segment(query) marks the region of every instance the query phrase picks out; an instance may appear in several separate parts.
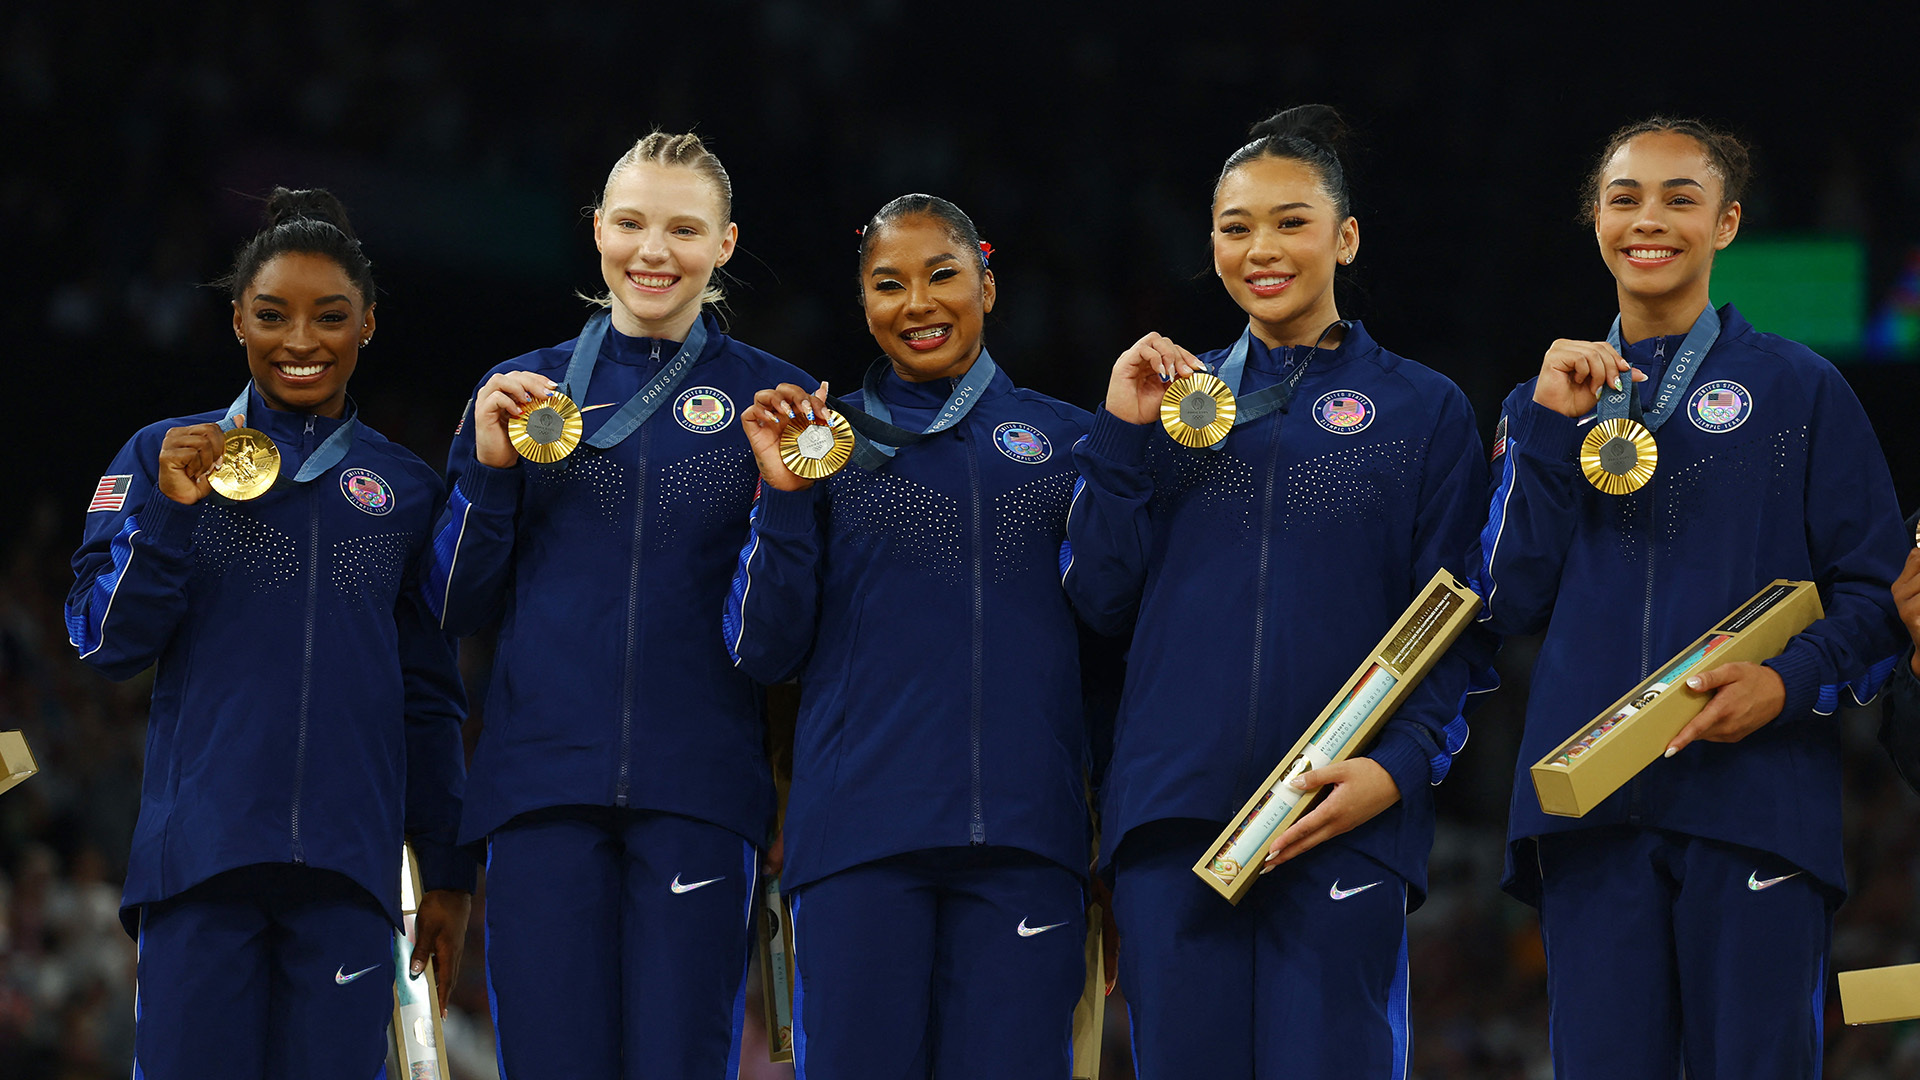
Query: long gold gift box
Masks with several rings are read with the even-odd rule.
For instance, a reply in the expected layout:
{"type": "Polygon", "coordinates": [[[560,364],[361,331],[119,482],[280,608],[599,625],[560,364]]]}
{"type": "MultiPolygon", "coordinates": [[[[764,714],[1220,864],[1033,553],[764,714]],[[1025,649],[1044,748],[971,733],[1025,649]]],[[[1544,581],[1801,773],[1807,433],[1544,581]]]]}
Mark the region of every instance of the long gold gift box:
{"type": "Polygon", "coordinates": [[[417,977],[410,974],[411,955],[417,944],[417,913],[423,893],[417,862],[410,844],[403,843],[401,895],[402,929],[395,932],[393,983],[395,1004],[390,1032],[392,1052],[402,1080],[450,1080],[443,1029],[439,1009],[435,963],[429,958],[424,971],[417,977]]]}
{"type": "Polygon", "coordinates": [[[21,731],[5,731],[0,733],[0,794],[5,792],[35,774],[39,769],[21,731]]]}
{"type": "Polygon", "coordinates": [[[1391,629],[1248,800],[1193,867],[1194,872],[1229,901],[1237,905],[1259,876],[1264,854],[1273,837],[1311,808],[1322,791],[1300,794],[1285,783],[1299,773],[1347,759],[1358,753],[1465,629],[1482,605],[1479,596],[1443,569],[1437,572],[1391,629]]]}
{"type": "Polygon", "coordinates": [[[1844,1022],[1848,1026],[1920,1019],[1920,963],[1841,972],[1837,975],[1844,1022]]]}
{"type": "Polygon", "coordinates": [[[758,936],[758,957],[763,995],[763,1015],[768,1037],[769,1062],[794,1062],[793,1009],[795,962],[791,944],[791,906],[783,896],[778,877],[767,877],[762,884],[760,932],[758,936]]]}
{"type": "Polygon", "coordinates": [[[1780,655],[1790,639],[1824,615],[1815,583],[1777,580],[1762,588],[1754,597],[1531,767],[1530,772],[1542,810],[1553,815],[1579,817],[1590,811],[1663,754],[1671,741],[1704,707],[1711,694],[1687,689],[1684,679],[1732,662],[1758,662],[1780,655]]]}

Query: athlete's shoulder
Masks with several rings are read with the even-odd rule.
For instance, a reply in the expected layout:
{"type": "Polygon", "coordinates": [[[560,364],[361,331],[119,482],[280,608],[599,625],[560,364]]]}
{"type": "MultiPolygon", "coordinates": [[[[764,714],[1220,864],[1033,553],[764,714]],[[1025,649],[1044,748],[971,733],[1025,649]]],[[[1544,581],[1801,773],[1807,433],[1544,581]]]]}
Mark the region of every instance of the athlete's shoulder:
{"type": "Polygon", "coordinates": [[[216,409],[200,413],[173,417],[149,423],[136,431],[125,443],[125,450],[152,448],[157,454],[158,447],[163,443],[167,433],[171,429],[209,423],[218,423],[225,418],[225,410],[216,409]]]}
{"type": "Polygon", "coordinates": [[[1032,409],[1074,426],[1083,432],[1091,428],[1092,416],[1088,411],[1035,390],[1015,386],[1008,395],[1022,407],[1032,409]]]}

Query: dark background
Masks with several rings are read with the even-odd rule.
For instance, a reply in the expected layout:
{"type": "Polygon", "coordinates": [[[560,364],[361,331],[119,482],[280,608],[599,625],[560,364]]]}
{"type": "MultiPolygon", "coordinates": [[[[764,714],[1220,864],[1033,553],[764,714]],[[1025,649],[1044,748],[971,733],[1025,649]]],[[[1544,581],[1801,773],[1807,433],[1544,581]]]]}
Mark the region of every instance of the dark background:
{"type": "MultiPolygon", "coordinates": [[[[1359,131],[1350,169],[1363,245],[1340,302],[1390,348],[1442,370],[1467,390],[1489,431],[1501,399],[1556,337],[1600,337],[1616,308],[1610,280],[1578,215],[1590,160],[1612,128],[1655,110],[1711,118],[1752,140],[1758,166],[1741,238],[1823,234],[1864,241],[1871,304],[1892,293],[1920,243],[1920,127],[1908,24],[1861,20],[1837,5],[1709,20],[1640,6],[1536,19],[1345,5],[1346,17],[1276,5],[1055,9],[1031,3],[997,19],[976,6],[871,0],[838,5],[712,0],[669,15],[655,5],[558,2],[495,18],[471,7],[322,0],[319,4],[21,4],[0,15],[0,326],[5,328],[13,496],[0,519],[0,728],[27,729],[46,772],[0,800],[0,1074],[12,1077],[122,1075],[131,1013],[127,950],[110,917],[136,803],[146,683],[108,684],[72,659],[58,613],[89,490],[118,446],[142,423],[225,405],[246,378],[218,278],[275,184],[331,187],[351,208],[379,280],[379,335],[362,357],[353,390],[371,424],[437,464],[474,381],[499,360],[573,335],[587,311],[573,293],[602,287],[586,215],[613,160],[650,127],[699,130],[732,172],[742,248],[728,268],[730,332],[847,388],[876,351],[855,306],[855,229],[892,195],[925,190],[957,201],[994,245],[1000,300],[987,334],[1015,381],[1090,406],[1115,355],[1149,329],[1200,350],[1228,344],[1244,321],[1208,271],[1208,194],[1222,159],[1274,108],[1314,100],[1337,105],[1359,131]]],[[[1522,641],[1507,650],[1507,688],[1475,719],[1476,739],[1442,790],[1433,902],[1413,917],[1416,1076],[1542,1076],[1545,1000],[1530,912],[1492,891],[1531,649],[1522,641]]],[[[1852,745],[1849,820],[1855,891],[1835,940],[1838,967],[1913,960],[1916,804],[1872,750],[1873,715],[1843,716],[1852,745]]],[[[1911,419],[1920,358],[1834,354],[1873,418],[1906,507],[1920,501],[1920,435],[1911,419]]],[[[1835,1076],[1920,1076],[1920,1033],[1909,1027],[1843,1030],[1828,1042],[1835,1076]]],[[[461,999],[479,1040],[486,1021],[477,934],[461,999]]]]}

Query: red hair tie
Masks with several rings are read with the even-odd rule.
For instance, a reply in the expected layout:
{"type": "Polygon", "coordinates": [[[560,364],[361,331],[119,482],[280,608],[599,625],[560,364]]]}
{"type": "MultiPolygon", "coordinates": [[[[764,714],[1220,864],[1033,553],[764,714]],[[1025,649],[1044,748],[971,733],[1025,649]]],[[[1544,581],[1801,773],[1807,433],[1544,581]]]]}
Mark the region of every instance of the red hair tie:
{"type": "Polygon", "coordinates": [[[985,241],[980,241],[979,246],[982,254],[983,264],[988,264],[993,253],[993,248],[991,244],[985,241]]]}

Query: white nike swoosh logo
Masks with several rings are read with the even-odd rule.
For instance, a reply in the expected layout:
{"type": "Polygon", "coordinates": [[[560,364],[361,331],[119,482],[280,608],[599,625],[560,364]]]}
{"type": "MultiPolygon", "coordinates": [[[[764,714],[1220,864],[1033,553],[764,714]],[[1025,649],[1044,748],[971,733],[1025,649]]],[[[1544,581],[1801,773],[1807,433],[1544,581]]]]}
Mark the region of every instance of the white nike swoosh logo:
{"type": "Polygon", "coordinates": [[[1583,426],[1592,422],[1597,418],[1597,414],[1593,414],[1581,418],[1576,422],[1576,426],[1583,426]]]}
{"type": "Polygon", "coordinates": [[[1752,891],[1758,891],[1763,890],[1791,878],[1799,876],[1801,872],[1796,872],[1768,879],[1761,880],[1757,878],[1757,870],[1750,873],[1747,887],[1752,891]]]}
{"type": "Polygon", "coordinates": [[[610,402],[582,407],[577,411],[582,413],[612,406],[617,403],[610,402]]]}
{"type": "Polygon", "coordinates": [[[1370,889],[1382,883],[1378,881],[1358,887],[1346,890],[1340,889],[1338,879],[1329,890],[1329,895],[1332,900],[1339,901],[1370,889]]]}
{"type": "Polygon", "coordinates": [[[336,969],[335,981],[337,985],[346,985],[382,966],[377,964],[351,974],[344,974],[344,964],[336,969]]]}
{"type": "Polygon", "coordinates": [[[1067,924],[1064,922],[1037,927],[1028,927],[1024,916],[1017,928],[1017,933],[1023,937],[1030,937],[1067,924]]]}
{"type": "Polygon", "coordinates": [[[681,884],[678,874],[669,887],[673,893],[680,894],[695,890],[725,879],[724,876],[688,884],[681,884]]]}

